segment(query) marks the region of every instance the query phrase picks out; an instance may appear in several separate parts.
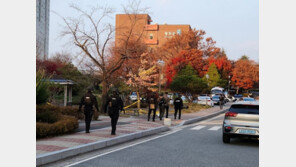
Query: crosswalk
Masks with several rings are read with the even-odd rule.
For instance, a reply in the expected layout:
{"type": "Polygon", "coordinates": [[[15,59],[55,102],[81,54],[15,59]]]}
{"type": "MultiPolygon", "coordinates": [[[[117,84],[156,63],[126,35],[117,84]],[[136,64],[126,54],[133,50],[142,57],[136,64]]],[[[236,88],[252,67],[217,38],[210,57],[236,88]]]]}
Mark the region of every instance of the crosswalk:
{"type": "Polygon", "coordinates": [[[208,127],[203,125],[199,125],[197,126],[196,126],[190,129],[191,130],[197,130],[206,129],[212,131],[216,131],[220,129],[221,129],[221,125],[219,126],[208,126],[208,127]]]}

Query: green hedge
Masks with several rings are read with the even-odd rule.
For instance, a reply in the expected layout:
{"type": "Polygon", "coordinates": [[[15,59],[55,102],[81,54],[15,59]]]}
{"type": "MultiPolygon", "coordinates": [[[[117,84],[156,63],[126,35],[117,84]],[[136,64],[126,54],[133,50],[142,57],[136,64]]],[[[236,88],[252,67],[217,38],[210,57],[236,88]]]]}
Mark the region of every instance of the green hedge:
{"type": "Polygon", "coordinates": [[[57,122],[50,124],[51,123],[37,122],[36,125],[36,134],[37,138],[41,138],[46,137],[55,136],[68,133],[74,132],[78,127],[78,120],[75,118],[71,116],[69,116],[61,115],[60,117],[59,115],[59,120],[57,122]]]}
{"type": "MultiPolygon", "coordinates": [[[[40,114],[42,115],[44,113],[51,112],[64,115],[73,116],[77,118],[78,119],[84,119],[84,115],[82,111],[80,112],[78,112],[78,107],[70,106],[62,107],[51,105],[37,105],[36,109],[36,113],[37,119],[40,114]]],[[[41,122],[45,122],[47,121],[43,121],[41,122]]],[[[37,121],[38,123],[38,118],[37,121]]]]}

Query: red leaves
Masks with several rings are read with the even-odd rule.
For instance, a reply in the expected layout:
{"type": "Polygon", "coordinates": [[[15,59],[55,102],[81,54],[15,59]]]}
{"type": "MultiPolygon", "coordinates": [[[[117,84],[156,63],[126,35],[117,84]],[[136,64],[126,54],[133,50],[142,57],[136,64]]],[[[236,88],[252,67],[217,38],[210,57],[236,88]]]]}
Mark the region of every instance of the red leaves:
{"type": "Polygon", "coordinates": [[[234,85],[244,89],[249,89],[253,87],[255,83],[259,82],[259,66],[253,61],[246,59],[239,59],[235,64],[235,66],[233,70],[233,74],[232,81],[234,84],[234,85]]]}

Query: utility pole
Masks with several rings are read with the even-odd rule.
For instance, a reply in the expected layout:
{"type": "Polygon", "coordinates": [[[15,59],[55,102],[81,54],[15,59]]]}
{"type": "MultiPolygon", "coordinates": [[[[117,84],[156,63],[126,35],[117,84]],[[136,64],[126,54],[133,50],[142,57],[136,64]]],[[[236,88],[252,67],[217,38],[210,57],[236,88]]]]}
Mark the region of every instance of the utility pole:
{"type": "Polygon", "coordinates": [[[164,65],[164,61],[162,60],[158,60],[158,63],[160,67],[159,74],[159,95],[161,91],[161,82],[163,78],[162,69],[164,65]]]}

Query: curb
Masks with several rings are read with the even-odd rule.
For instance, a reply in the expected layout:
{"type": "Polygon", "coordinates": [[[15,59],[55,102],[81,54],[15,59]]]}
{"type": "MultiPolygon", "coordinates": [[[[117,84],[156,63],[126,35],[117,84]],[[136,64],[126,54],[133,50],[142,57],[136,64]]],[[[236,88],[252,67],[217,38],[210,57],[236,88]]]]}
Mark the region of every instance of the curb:
{"type": "Polygon", "coordinates": [[[178,125],[176,126],[181,126],[190,124],[202,121],[206,119],[214,117],[222,113],[226,112],[229,108],[227,108],[225,109],[212,114],[201,117],[191,118],[193,119],[186,120],[182,122],[178,125]]]}
{"type": "Polygon", "coordinates": [[[132,140],[151,135],[169,130],[169,127],[163,126],[161,127],[155,128],[142,131],[124,135],[116,137],[110,139],[106,139],[104,140],[86,144],[74,147],[61,150],[48,153],[37,156],[36,157],[36,166],[39,166],[53,162],[73,156],[92,151],[110,146],[118,144],[132,140]]]}

